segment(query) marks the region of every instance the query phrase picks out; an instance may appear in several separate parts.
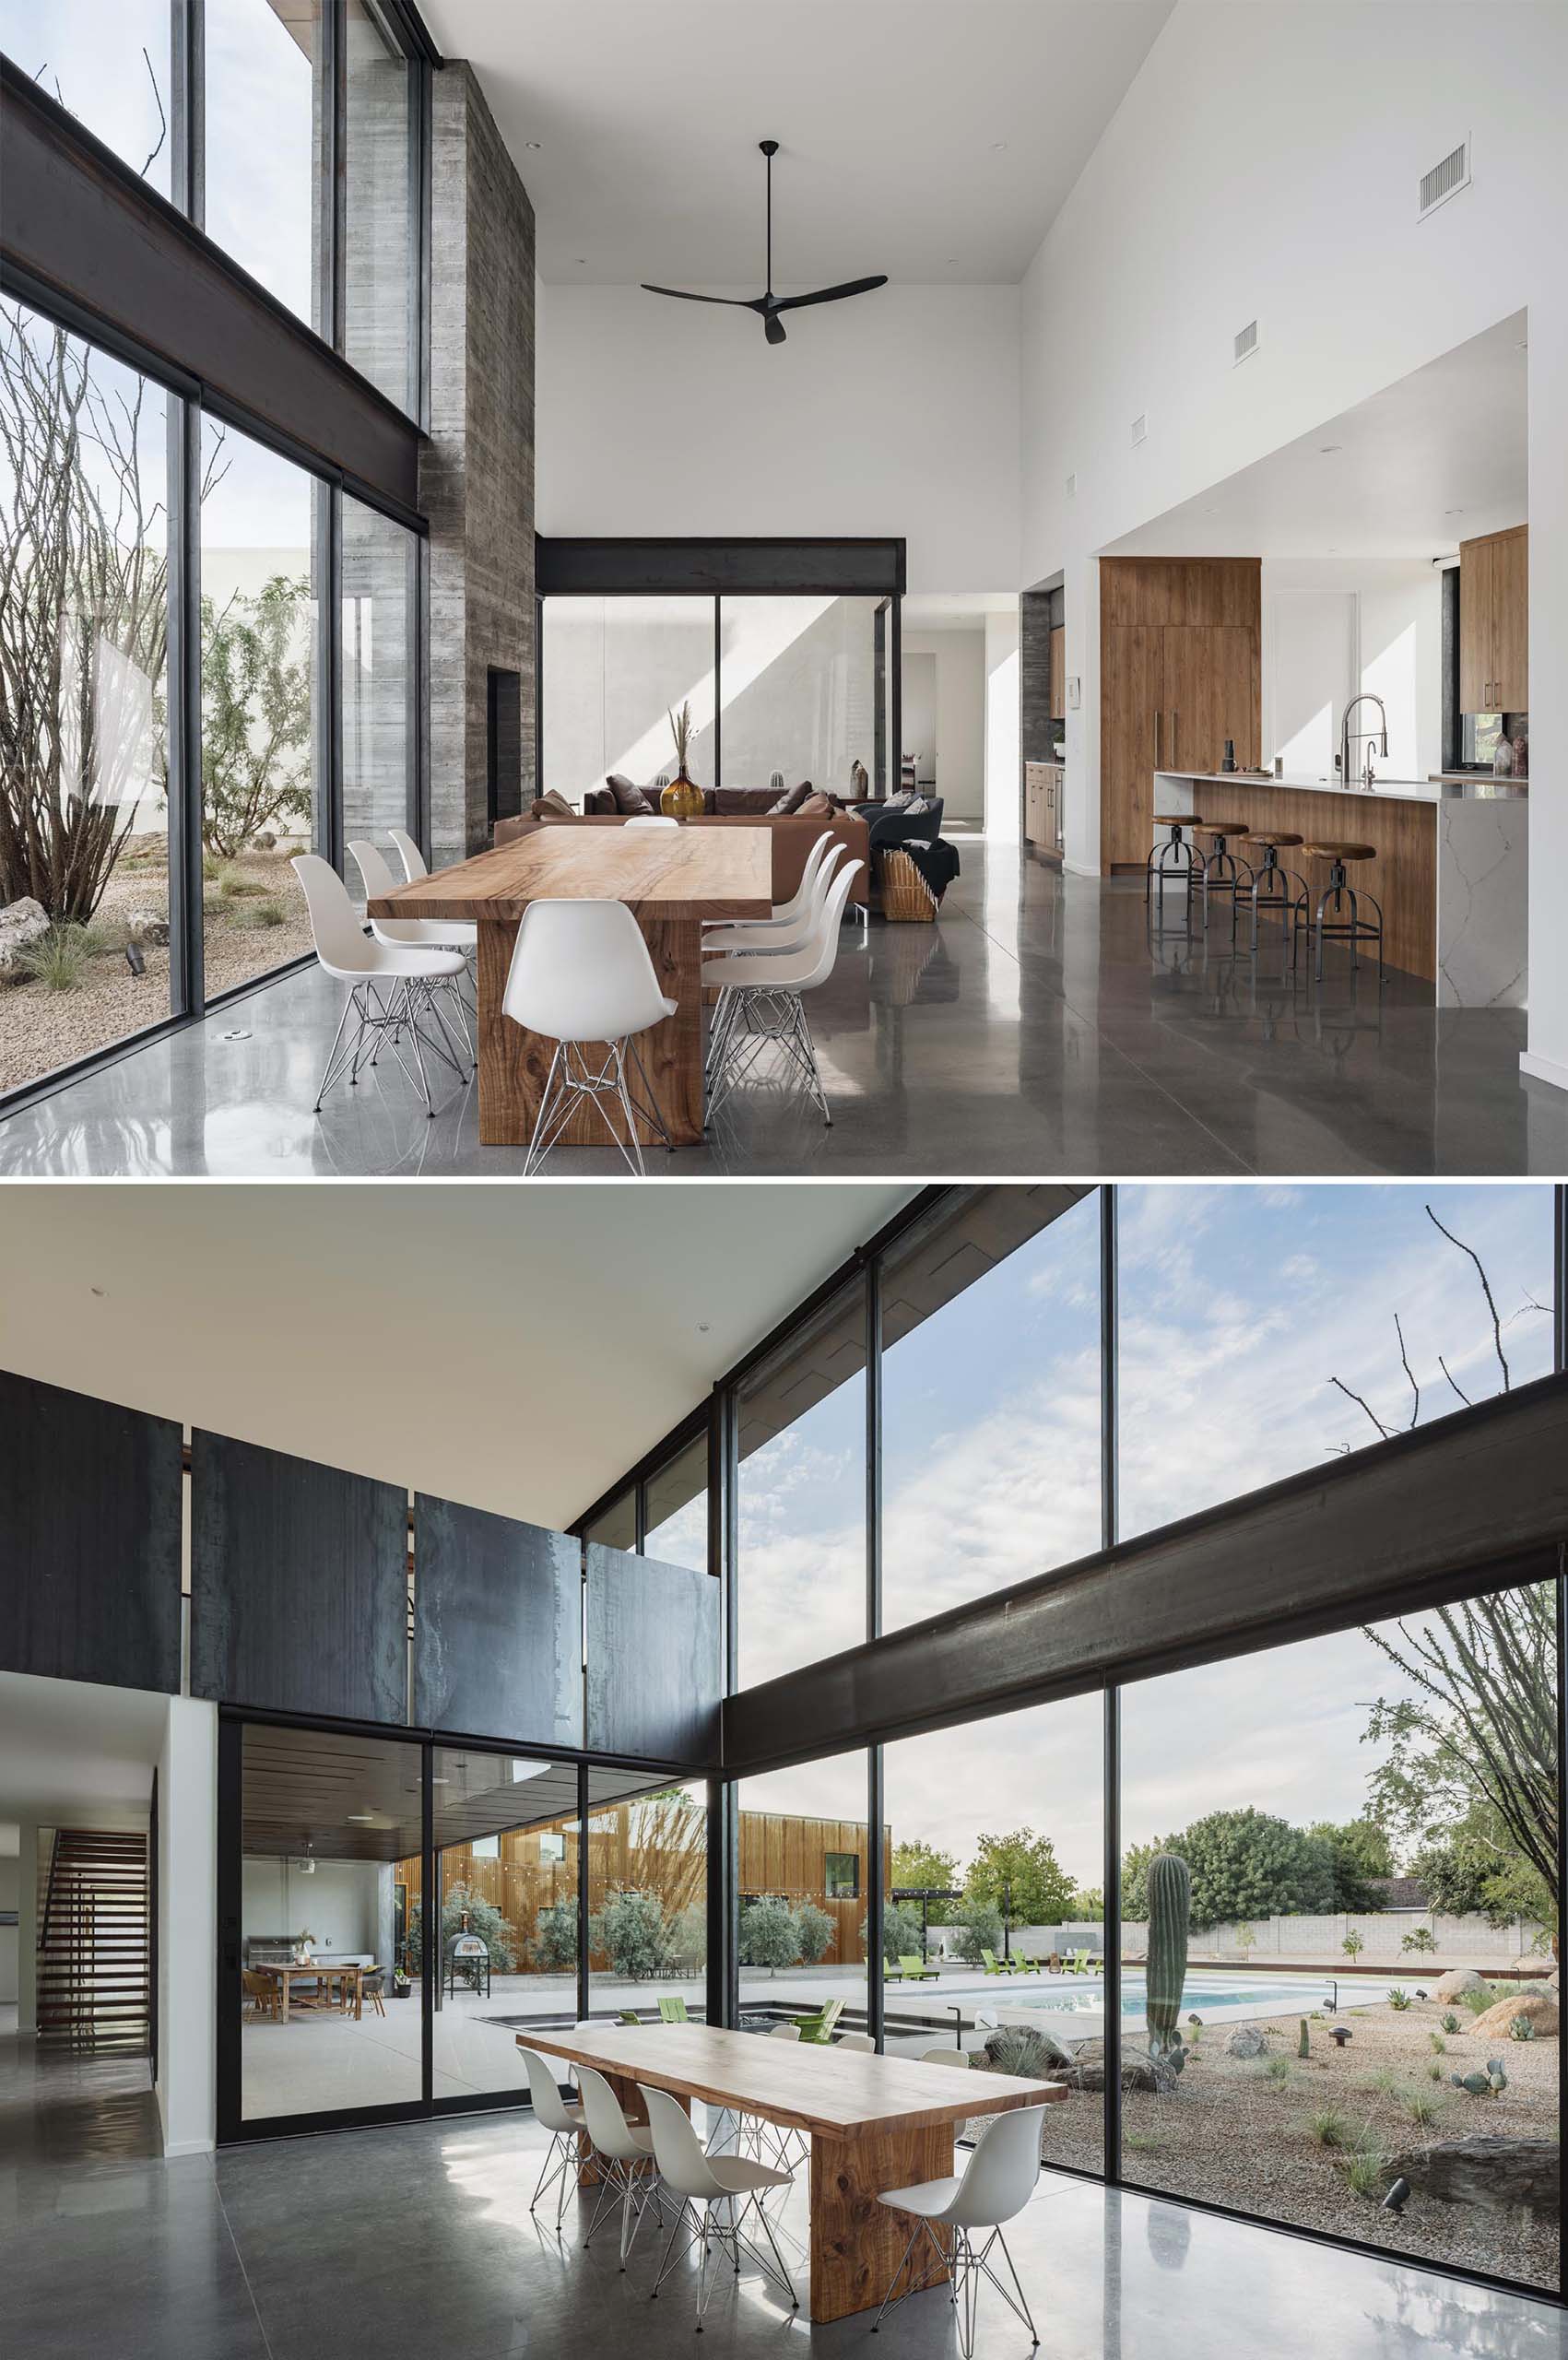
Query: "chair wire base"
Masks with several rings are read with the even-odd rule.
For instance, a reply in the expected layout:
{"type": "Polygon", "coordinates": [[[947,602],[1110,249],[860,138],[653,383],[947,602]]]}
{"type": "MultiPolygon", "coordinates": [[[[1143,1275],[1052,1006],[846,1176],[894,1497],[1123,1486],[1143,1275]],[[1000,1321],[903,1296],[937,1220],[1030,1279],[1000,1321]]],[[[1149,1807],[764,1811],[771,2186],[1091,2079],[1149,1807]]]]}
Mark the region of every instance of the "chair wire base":
{"type": "Polygon", "coordinates": [[[525,1164],[524,1177],[538,1170],[582,1105],[592,1105],[629,1169],[638,1176],[647,1176],[638,1130],[639,1116],[656,1134],[667,1151],[674,1146],[647,1079],[634,1035],[606,1044],[603,1062],[595,1070],[580,1044],[559,1042],[550,1063],[525,1164]],[[622,1129],[612,1120],[612,1108],[619,1110],[622,1129]],[[628,1056],[636,1080],[627,1074],[628,1056]]]}
{"type": "MultiPolygon", "coordinates": [[[[461,1009],[461,1001],[448,978],[405,977],[354,985],[345,1003],[313,1108],[318,1113],[330,1088],[346,1075],[350,1085],[357,1084],[361,1069],[376,1065],[383,1045],[390,1048],[406,1078],[415,1088],[430,1118],[435,1112],[426,1064],[426,1052],[444,1062],[465,1085],[472,1069],[463,1062],[463,1052],[442,1012],[441,999],[450,997],[461,1009]],[[412,1068],[403,1051],[406,1043],[414,1061],[412,1068]]],[[[468,1036],[465,1019],[462,1027],[465,1041],[468,1036]]]]}
{"type": "Polygon", "coordinates": [[[561,2228],[568,2192],[573,2182],[579,2160],[577,2135],[556,2131],[551,2138],[529,2208],[531,2213],[535,2212],[541,2200],[551,2187],[557,2188],[556,2227],[559,2236],[561,2228]]]}
{"type": "Polygon", "coordinates": [[[784,1074],[796,1073],[821,1114],[824,1125],[831,1127],[832,1119],[825,1094],[802,996],[790,989],[739,985],[727,987],[717,1009],[707,1064],[709,1123],[731,1093],[747,1079],[770,1045],[781,1050],[784,1074]]]}
{"type": "Polygon", "coordinates": [[[932,2222],[921,2217],[916,2222],[870,2331],[878,2331],[884,2315],[911,2295],[931,2290],[944,2282],[950,2283],[949,2302],[958,2309],[961,2348],[965,2360],[973,2360],[978,2297],[982,2279],[986,2280],[1004,2299],[1037,2347],[1039,2339],[1001,2229],[993,2228],[977,2252],[968,2230],[954,2225],[949,2231],[953,2245],[949,2252],[932,2222]],[[998,2250],[1011,2283],[1011,2292],[992,2265],[991,2256],[998,2250]],[[908,2271],[909,2283],[899,2291],[899,2280],[908,2271]]]}
{"type": "Polygon", "coordinates": [[[619,2200],[620,2205],[619,2265],[623,2271],[642,2222],[651,2203],[655,2204],[660,2183],[652,2156],[629,2162],[595,2154],[602,2177],[601,2191],[583,2245],[587,2251],[606,2211],[619,2200]]]}
{"type": "Polygon", "coordinates": [[[771,2282],[777,2285],[795,2309],[799,2308],[799,2298],[758,2194],[730,2199],[725,2208],[732,2216],[726,2223],[714,2217],[714,2205],[699,2208],[690,2201],[684,2202],[673,2224],[664,2249],[651,2298],[655,2299],[676,2262],[695,2245],[701,2248],[696,2331],[701,2333],[712,2287],[709,2272],[710,2248],[713,2243],[731,2260],[735,2275],[739,2276],[743,2248],[771,2282]],[[742,2223],[754,2212],[770,2251],[766,2254],[742,2233],[742,2223]],[[684,2229],[687,2244],[677,2252],[677,2240],[684,2229]]]}

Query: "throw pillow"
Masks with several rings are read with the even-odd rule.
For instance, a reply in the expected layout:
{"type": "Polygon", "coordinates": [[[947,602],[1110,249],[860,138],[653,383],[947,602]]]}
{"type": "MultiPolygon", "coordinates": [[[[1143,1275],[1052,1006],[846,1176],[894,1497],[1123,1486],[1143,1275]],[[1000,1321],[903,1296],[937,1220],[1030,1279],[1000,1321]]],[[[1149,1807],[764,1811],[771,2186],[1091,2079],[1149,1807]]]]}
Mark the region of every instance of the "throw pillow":
{"type": "Polygon", "coordinates": [[[789,813],[796,813],[800,811],[813,792],[811,782],[806,779],[791,789],[784,799],[784,809],[789,813]]]}
{"type": "Polygon", "coordinates": [[[827,794],[819,791],[809,795],[798,808],[797,815],[811,818],[831,817],[834,808],[832,800],[827,794]]]}
{"type": "Polygon", "coordinates": [[[605,783],[614,797],[616,811],[624,816],[649,814],[656,808],[643,789],[619,774],[610,774],[605,783]]]}
{"type": "Polygon", "coordinates": [[[555,790],[548,790],[536,799],[533,807],[536,817],[542,817],[548,814],[558,817],[573,818],[578,816],[572,805],[555,790]]]}
{"type": "Polygon", "coordinates": [[[902,808],[907,816],[914,816],[929,812],[933,807],[930,800],[918,795],[914,795],[902,799],[902,808]]]}

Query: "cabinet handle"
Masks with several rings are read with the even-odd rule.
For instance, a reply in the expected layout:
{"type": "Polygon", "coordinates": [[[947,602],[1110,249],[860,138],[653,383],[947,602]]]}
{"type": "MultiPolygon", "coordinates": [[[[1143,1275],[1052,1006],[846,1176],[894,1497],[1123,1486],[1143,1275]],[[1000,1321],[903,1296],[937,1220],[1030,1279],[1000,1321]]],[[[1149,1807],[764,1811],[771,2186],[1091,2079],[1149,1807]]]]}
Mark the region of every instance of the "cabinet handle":
{"type": "Polygon", "coordinates": [[[1179,711],[1173,707],[1172,715],[1172,758],[1173,763],[1179,761],[1178,739],[1179,711]]]}
{"type": "Polygon", "coordinates": [[[1157,770],[1161,767],[1161,713],[1156,707],[1153,716],[1153,747],[1154,765],[1157,770]]]}

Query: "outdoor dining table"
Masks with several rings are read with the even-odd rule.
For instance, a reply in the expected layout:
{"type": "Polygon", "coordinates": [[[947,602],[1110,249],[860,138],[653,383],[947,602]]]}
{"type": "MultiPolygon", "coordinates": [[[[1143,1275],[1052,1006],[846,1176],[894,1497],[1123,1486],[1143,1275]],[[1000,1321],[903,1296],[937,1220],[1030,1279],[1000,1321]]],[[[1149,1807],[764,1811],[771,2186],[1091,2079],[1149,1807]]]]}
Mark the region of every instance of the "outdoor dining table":
{"type": "MultiPolygon", "coordinates": [[[[877,2201],[879,2192],[951,2176],[956,2126],[966,2119],[1065,2097],[1065,2085],[802,2042],[788,2043],[693,2023],[519,2033],[518,2045],[604,2072],[631,2121],[646,2120],[638,2082],[730,2111],[800,2130],[809,2138],[809,2318],[823,2324],[876,2307],[885,2295],[908,2236],[908,2224],[877,2201]]],[[[592,2157],[585,2149],[580,2177],[593,2177],[592,2157]]]]}
{"type": "Polygon", "coordinates": [[[358,1965],[338,1965],[311,1961],[285,1965],[270,1964],[257,1966],[253,1971],[273,1976],[280,1984],[280,2021],[288,2023],[290,2012],[290,1983],[295,1980],[320,1983],[336,1980],[340,1987],[350,1977],[353,1983],[352,2013],[357,2021],[362,2018],[362,1986],[364,1968],[358,1965]]]}
{"type": "MultiPolygon", "coordinates": [[[[638,1051],[673,1145],[701,1143],[704,1119],[701,926],[707,919],[768,917],[772,910],[772,835],[765,826],[663,828],[646,831],[564,825],[534,827],[521,837],[368,901],[371,918],[459,920],[477,923],[479,1137],[483,1145],[528,1145],[557,1044],[502,1017],[501,1003],[520,920],[530,903],[541,900],[619,901],[631,910],[648,947],[661,993],[677,1002],[677,1012],[638,1037],[638,1051]]],[[[605,1146],[607,1138],[596,1110],[584,1105],[558,1135],[563,1144],[605,1146]]],[[[640,1125],[643,1145],[655,1143],[646,1124],[640,1125]]],[[[601,1061],[589,1044],[589,1064],[601,1061]]]]}

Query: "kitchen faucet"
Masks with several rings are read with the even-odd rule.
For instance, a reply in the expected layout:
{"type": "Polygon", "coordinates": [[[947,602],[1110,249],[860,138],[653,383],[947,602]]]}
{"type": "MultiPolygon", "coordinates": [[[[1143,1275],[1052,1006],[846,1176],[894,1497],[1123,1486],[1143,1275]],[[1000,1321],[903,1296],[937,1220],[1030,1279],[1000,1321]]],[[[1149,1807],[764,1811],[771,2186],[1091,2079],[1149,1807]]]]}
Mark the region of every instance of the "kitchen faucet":
{"type": "Polygon", "coordinates": [[[1362,691],[1348,702],[1342,718],[1340,761],[1341,785],[1348,789],[1350,782],[1350,749],[1352,736],[1369,740],[1362,775],[1362,791],[1372,792],[1373,778],[1370,740],[1375,735],[1379,740],[1379,753],[1385,760],[1388,752],[1385,707],[1381,697],[1373,692],[1362,691]],[[1362,702],[1371,702],[1377,706],[1382,718],[1380,730],[1375,732],[1350,731],[1350,716],[1362,702]]]}

